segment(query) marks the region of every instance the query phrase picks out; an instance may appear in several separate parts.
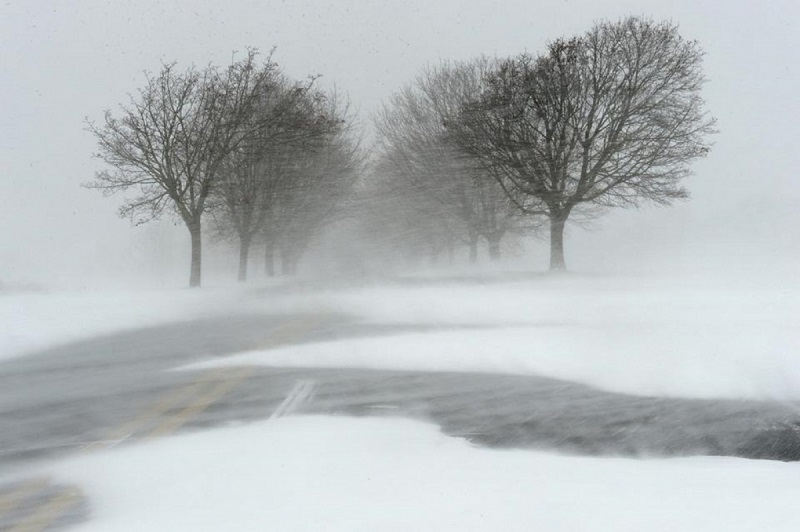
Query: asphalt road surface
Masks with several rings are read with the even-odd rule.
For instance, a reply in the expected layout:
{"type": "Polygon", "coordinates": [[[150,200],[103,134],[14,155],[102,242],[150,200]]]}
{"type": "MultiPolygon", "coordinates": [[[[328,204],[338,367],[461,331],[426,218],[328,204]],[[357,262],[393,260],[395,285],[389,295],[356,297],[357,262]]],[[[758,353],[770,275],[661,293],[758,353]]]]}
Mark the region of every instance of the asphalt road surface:
{"type": "MultiPolygon", "coordinates": [[[[244,367],[194,371],[168,371],[176,367],[245,350],[268,348],[288,344],[431,329],[425,325],[397,327],[364,324],[344,315],[246,315],[172,324],[118,333],[61,346],[0,364],[0,474],[24,471],[40,461],[193,430],[203,430],[233,422],[260,420],[279,415],[318,414],[361,416],[407,416],[436,423],[448,434],[490,447],[557,450],[566,453],[624,456],[724,455],[779,460],[800,460],[800,407],[796,404],[752,401],[696,400],[632,396],[605,392],[580,384],[540,377],[459,373],[431,373],[364,370],[244,367]]],[[[62,528],[89,517],[91,505],[76,486],[55,485],[49,479],[26,478],[0,486],[0,530],[30,531],[62,528]]]]}

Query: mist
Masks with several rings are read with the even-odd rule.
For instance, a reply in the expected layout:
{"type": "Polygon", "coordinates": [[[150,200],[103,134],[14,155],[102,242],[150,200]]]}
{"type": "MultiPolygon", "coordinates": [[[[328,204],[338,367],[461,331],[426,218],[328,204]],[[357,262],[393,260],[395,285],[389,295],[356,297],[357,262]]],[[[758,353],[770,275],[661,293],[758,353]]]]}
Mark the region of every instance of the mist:
{"type": "MultiPolygon", "coordinates": [[[[278,64],[297,78],[319,73],[321,86],[347,93],[369,143],[374,137],[371,119],[382,103],[426,66],[443,60],[540,52],[548,40],[585,31],[597,18],[614,19],[631,13],[675,21],[686,39],[697,39],[705,51],[704,70],[709,80],[702,93],[720,131],[709,156],[693,164],[694,175],[684,182],[692,198],[671,208],[648,207],[607,213],[589,230],[569,226],[566,249],[572,271],[639,271],[712,270],[715,276],[747,263],[754,274],[768,272],[771,266],[794,264],[798,254],[797,206],[800,188],[793,176],[791,141],[798,136],[798,124],[788,118],[797,112],[798,75],[791,67],[791,50],[797,49],[796,6],[787,0],[756,8],[751,2],[735,2],[722,7],[685,2],[641,4],[579,2],[540,4],[513,2],[499,6],[440,3],[435,7],[413,2],[380,6],[367,3],[338,4],[246,3],[221,6],[212,3],[128,4],[83,3],[79,6],[56,2],[4,6],[2,60],[6,81],[3,85],[2,196],[0,279],[6,284],[36,284],[47,287],[116,286],[179,286],[188,264],[188,238],[182,225],[169,217],[137,228],[114,214],[122,198],[105,198],[82,187],[103,165],[91,155],[96,152],[95,140],[85,130],[84,118],[98,120],[105,109],[114,109],[143,84],[143,71],[156,71],[163,61],[202,65],[228,62],[232,52],[252,45],[266,52],[275,45],[278,64]]],[[[224,278],[229,248],[207,245],[209,272],[224,278]]],[[[533,270],[540,264],[541,248],[535,241],[524,246],[533,270]]]]}

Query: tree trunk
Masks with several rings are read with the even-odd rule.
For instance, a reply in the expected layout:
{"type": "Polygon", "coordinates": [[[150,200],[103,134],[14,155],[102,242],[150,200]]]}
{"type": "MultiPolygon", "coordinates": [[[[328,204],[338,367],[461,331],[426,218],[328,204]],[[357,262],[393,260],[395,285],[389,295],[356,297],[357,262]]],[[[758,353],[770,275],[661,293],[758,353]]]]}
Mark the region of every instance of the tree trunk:
{"type": "Polygon", "coordinates": [[[563,243],[565,223],[566,219],[561,217],[551,217],[550,222],[550,271],[565,271],[566,269],[564,254],[564,247],[563,243]]]}
{"type": "Polygon", "coordinates": [[[191,255],[190,278],[189,283],[190,287],[201,287],[201,264],[202,254],[201,231],[201,225],[199,220],[197,221],[193,221],[187,224],[191,238],[191,255]]]}
{"type": "Polygon", "coordinates": [[[270,277],[275,276],[275,272],[274,255],[275,247],[272,241],[269,240],[265,242],[265,274],[270,277]]]}
{"type": "Polygon", "coordinates": [[[469,262],[473,264],[477,262],[478,258],[478,235],[471,235],[469,243],[469,262]]]}
{"type": "Polygon", "coordinates": [[[251,243],[251,238],[246,238],[240,237],[240,247],[239,260],[238,281],[243,282],[247,280],[248,264],[248,260],[249,250],[251,243]]]}
{"type": "Polygon", "coordinates": [[[488,252],[489,256],[492,261],[496,261],[500,259],[501,254],[500,249],[500,243],[501,239],[493,236],[492,238],[487,238],[488,246],[488,252]]]}

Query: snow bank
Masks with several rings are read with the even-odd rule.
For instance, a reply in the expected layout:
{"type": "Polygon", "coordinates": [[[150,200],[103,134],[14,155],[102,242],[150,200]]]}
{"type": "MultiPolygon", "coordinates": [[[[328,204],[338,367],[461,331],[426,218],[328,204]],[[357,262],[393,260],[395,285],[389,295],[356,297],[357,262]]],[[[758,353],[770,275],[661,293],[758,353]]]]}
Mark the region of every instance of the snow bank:
{"type": "Polygon", "coordinates": [[[374,288],[327,294],[327,306],[359,315],[365,320],[376,323],[479,326],[445,331],[337,341],[246,353],[205,364],[198,367],[246,364],[313,367],[358,367],[378,369],[487,372],[537,374],[581,382],[612,391],[635,394],[701,397],[800,399],[800,294],[795,286],[667,282],[649,279],[567,278],[477,285],[464,284],[374,288]]]}
{"type": "Polygon", "coordinates": [[[285,287],[275,291],[266,286],[219,289],[102,293],[20,294],[0,297],[0,360],[59,343],[140,326],[239,312],[347,312],[369,323],[450,327],[440,332],[329,342],[236,356],[221,363],[284,366],[335,366],[418,370],[533,373],[586,383],[609,390],[636,394],[708,397],[800,399],[800,285],[795,278],[714,277],[671,279],[648,277],[574,276],[531,276],[514,272],[468,280],[411,278],[400,284],[340,289],[285,287]]]}
{"type": "Polygon", "coordinates": [[[248,352],[185,367],[195,369],[242,365],[260,365],[274,367],[335,367],[422,371],[450,371],[541,375],[583,383],[607,390],[629,394],[709,398],[800,398],[800,375],[796,359],[772,357],[767,361],[758,359],[758,352],[748,351],[762,336],[750,339],[749,346],[738,342],[739,337],[716,338],[700,331],[689,336],[676,334],[672,329],[640,329],[633,333],[617,328],[591,328],[547,326],[539,328],[506,328],[484,331],[466,330],[438,333],[420,333],[293,346],[274,350],[248,352]]]}
{"type": "Polygon", "coordinates": [[[53,466],[50,472],[61,482],[78,484],[88,498],[92,520],[75,528],[82,531],[325,530],[333,531],[484,530],[522,531],[535,530],[683,531],[800,530],[800,514],[795,510],[800,491],[800,465],[727,458],[644,460],[572,457],[536,452],[482,450],[469,446],[466,442],[444,436],[432,426],[409,420],[298,417],[177,437],[144,445],[84,456],[53,466]]]}

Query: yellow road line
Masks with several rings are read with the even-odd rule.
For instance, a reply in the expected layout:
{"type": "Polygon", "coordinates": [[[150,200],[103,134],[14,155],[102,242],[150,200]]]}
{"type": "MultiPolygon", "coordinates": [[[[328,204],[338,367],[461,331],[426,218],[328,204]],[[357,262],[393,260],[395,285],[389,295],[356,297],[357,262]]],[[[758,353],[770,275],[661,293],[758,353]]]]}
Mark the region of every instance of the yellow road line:
{"type": "MultiPolygon", "coordinates": [[[[220,370],[209,376],[205,373],[200,380],[180,389],[164,398],[152,408],[147,410],[106,437],[83,448],[83,452],[111,447],[121,440],[142,429],[146,425],[172,408],[201,392],[203,386],[223,374],[225,370],[220,370]]],[[[267,345],[269,347],[282,344],[300,336],[314,328],[321,320],[320,316],[315,315],[311,318],[296,319],[280,325],[270,331],[271,338],[267,345]]],[[[162,426],[151,432],[150,436],[166,434],[176,429],[162,428],[164,425],[169,426],[176,424],[177,429],[187,422],[189,418],[183,419],[187,414],[195,415],[209,406],[209,403],[198,409],[191,406],[186,407],[178,417],[183,421],[178,421],[174,418],[167,422],[162,423],[162,426]]],[[[227,389],[219,397],[227,393],[227,389]]]]}
{"type": "MultiPolygon", "coordinates": [[[[200,398],[173,416],[164,420],[148,434],[148,438],[160,437],[173,433],[211,405],[223,397],[239,383],[253,373],[254,369],[247,367],[232,371],[219,370],[211,374],[205,373],[195,381],[165,396],[154,406],[112,432],[103,440],[95,442],[83,448],[81,452],[110,447],[140,430],[155,419],[192,398],[200,398]]],[[[70,486],[60,491],[11,528],[10,532],[39,532],[44,530],[80,500],[81,494],[77,487],[70,486]]],[[[273,329],[267,347],[283,344],[303,336],[314,328],[323,320],[317,315],[291,321],[273,329]]],[[[50,484],[48,479],[41,478],[28,481],[10,493],[0,496],[0,517],[8,514],[31,496],[46,489],[50,484]]],[[[304,400],[307,391],[303,382],[295,395],[304,397],[289,396],[289,403],[304,400]]],[[[292,405],[286,404],[287,409],[292,405]]]]}
{"type": "MultiPolygon", "coordinates": [[[[243,368],[237,371],[232,371],[229,377],[221,382],[207,393],[200,401],[188,406],[174,416],[164,421],[147,435],[148,438],[162,437],[174,432],[226,394],[242,380],[254,372],[252,368],[243,368]]],[[[307,317],[280,325],[270,331],[271,337],[268,346],[278,345],[304,335],[318,325],[321,320],[319,315],[312,318],[307,317]]]]}
{"type": "Polygon", "coordinates": [[[72,506],[78,503],[81,497],[80,491],[75,487],[70,486],[65,488],[55,495],[48,501],[36,509],[36,511],[24,519],[20,521],[10,529],[10,532],[39,532],[44,530],[67,511],[72,506]]]}
{"type": "Polygon", "coordinates": [[[146,436],[149,438],[161,437],[172,433],[226,394],[236,385],[248,376],[253,372],[253,368],[242,368],[237,371],[232,371],[227,379],[221,381],[213,388],[200,400],[188,406],[175,415],[167,419],[146,436]]]}
{"type": "Polygon", "coordinates": [[[21,486],[10,492],[0,496],[0,517],[7,515],[24,501],[34,494],[43,490],[49,485],[49,480],[45,478],[39,478],[26,481],[21,486]]]}
{"type": "Polygon", "coordinates": [[[160,401],[152,408],[145,411],[132,420],[111,433],[101,441],[93,443],[82,449],[83,452],[110,447],[120,440],[122,440],[143,427],[154,419],[165,413],[169,409],[182,403],[187,399],[196,395],[209,383],[208,375],[203,375],[202,380],[197,380],[188,385],[178,389],[173,393],[169,394],[160,401]]]}
{"type": "MultiPolygon", "coordinates": [[[[147,435],[148,438],[162,437],[172,433],[184,425],[191,419],[220,399],[242,380],[253,373],[253,368],[243,368],[229,372],[229,377],[210,390],[200,401],[190,405],[174,416],[165,420],[147,435]]],[[[269,347],[281,344],[302,336],[317,326],[323,319],[316,315],[310,318],[307,316],[302,319],[295,319],[270,330],[270,339],[267,345],[269,347]]],[[[217,374],[222,374],[226,370],[220,370],[217,374]]]]}

